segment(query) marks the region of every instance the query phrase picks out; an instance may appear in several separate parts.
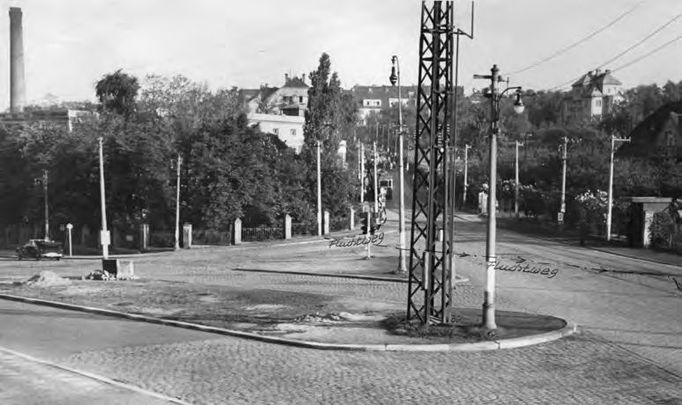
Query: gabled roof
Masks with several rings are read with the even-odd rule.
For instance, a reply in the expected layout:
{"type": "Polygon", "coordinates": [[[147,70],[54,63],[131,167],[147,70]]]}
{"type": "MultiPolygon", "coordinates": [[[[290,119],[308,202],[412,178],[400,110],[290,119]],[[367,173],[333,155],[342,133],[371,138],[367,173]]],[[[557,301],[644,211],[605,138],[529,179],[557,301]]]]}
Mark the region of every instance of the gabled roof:
{"type": "Polygon", "coordinates": [[[610,70],[606,70],[602,72],[598,70],[588,72],[571,85],[574,90],[581,91],[585,94],[594,94],[594,89],[598,90],[601,93],[603,93],[605,85],[612,85],[619,86],[623,84],[612,75],[610,70]]]}
{"type": "Polygon", "coordinates": [[[633,156],[646,156],[654,145],[656,138],[663,129],[665,124],[671,120],[677,127],[680,134],[682,134],[682,101],[665,104],[638,124],[630,134],[631,142],[623,145],[618,152],[619,155],[633,156]]]}

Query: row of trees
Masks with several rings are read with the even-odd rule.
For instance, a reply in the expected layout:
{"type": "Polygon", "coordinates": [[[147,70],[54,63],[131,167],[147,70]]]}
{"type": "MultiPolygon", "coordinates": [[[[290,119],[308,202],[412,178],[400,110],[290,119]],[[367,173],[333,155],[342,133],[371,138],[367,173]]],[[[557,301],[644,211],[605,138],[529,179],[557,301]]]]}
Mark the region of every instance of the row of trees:
{"type": "MultiPolygon", "coordinates": [[[[96,95],[100,102],[97,115],[83,120],[70,131],[63,125],[41,122],[0,129],[0,224],[42,223],[42,189],[34,186],[34,178],[48,169],[50,221],[53,226],[69,222],[88,226],[94,230],[100,228],[98,138],[103,137],[108,221],[110,226],[121,234],[134,234],[139,224],[148,223],[154,229],[172,229],[174,225],[176,164],[181,163],[181,219],[197,227],[226,232],[235,218],[242,218],[246,226],[271,225],[286,214],[314,229],[316,198],[316,141],[322,141],[323,204],[334,215],[346,214],[350,201],[357,201],[358,187],[357,173],[340,166],[336,153],[339,141],[352,131],[355,121],[354,104],[341,93],[338,76],[332,72],[329,56],[323,53],[318,69],[312,73],[303,152],[297,155],[274,135],[264,133],[248,124],[236,88],[213,91],[182,76],[164,77],[150,74],[140,84],[137,78],[120,71],[105,75],[96,85],[96,95]]],[[[349,162],[349,169],[357,166],[349,162]]]]}

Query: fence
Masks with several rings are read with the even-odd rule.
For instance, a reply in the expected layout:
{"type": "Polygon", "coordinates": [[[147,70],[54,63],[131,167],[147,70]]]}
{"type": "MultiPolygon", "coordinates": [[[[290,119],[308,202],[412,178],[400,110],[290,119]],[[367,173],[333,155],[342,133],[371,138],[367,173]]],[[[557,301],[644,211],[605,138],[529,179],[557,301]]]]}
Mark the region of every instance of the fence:
{"type": "Polygon", "coordinates": [[[284,239],[284,228],[278,227],[259,227],[255,228],[242,228],[242,241],[260,241],[278,239],[284,239]]]}

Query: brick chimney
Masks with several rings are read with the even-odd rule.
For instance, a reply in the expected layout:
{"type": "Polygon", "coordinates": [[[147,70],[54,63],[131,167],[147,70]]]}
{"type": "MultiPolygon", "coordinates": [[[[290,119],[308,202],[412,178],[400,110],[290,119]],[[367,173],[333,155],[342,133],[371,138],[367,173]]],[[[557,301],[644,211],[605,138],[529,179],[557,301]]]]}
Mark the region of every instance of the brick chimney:
{"type": "Polygon", "coordinates": [[[10,19],[10,113],[19,113],[23,112],[25,103],[25,87],[24,64],[23,34],[22,21],[22,13],[21,8],[15,7],[10,7],[9,13],[10,19]]]}

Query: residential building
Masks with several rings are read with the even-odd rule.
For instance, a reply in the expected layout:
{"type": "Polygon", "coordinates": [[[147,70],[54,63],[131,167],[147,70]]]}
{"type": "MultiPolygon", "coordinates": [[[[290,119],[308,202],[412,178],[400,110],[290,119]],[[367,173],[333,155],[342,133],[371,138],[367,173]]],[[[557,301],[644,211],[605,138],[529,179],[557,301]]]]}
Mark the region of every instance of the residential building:
{"type": "Polygon", "coordinates": [[[305,111],[307,110],[309,86],[305,82],[305,73],[300,77],[285,75],[284,85],[278,88],[265,85],[256,90],[248,89],[241,91],[241,98],[247,113],[247,117],[250,125],[258,125],[261,131],[277,135],[285,143],[299,152],[303,144],[303,128],[305,121],[305,111]]]}
{"type": "Polygon", "coordinates": [[[359,117],[363,125],[367,125],[367,118],[372,114],[377,114],[400,102],[405,106],[412,105],[416,105],[417,86],[402,86],[401,89],[400,99],[398,96],[398,86],[367,86],[355,85],[348,91],[357,103],[359,117]]]}
{"type": "Polygon", "coordinates": [[[646,118],[639,124],[635,128],[630,134],[631,142],[626,144],[622,145],[618,152],[619,156],[633,156],[647,158],[655,158],[674,159],[678,161],[682,161],[682,102],[673,102],[662,106],[646,118]]]}
{"type": "Polygon", "coordinates": [[[573,84],[571,89],[562,102],[562,106],[561,115],[563,123],[567,124],[584,122],[597,119],[612,110],[613,106],[623,101],[622,87],[622,83],[612,75],[610,70],[603,71],[597,70],[588,72],[573,84]]]}
{"type": "Polygon", "coordinates": [[[23,126],[27,124],[50,125],[64,126],[67,131],[71,132],[75,125],[88,119],[98,118],[98,113],[92,111],[61,108],[58,109],[27,109],[22,112],[16,113],[6,112],[8,113],[0,113],[0,123],[8,128],[13,128],[23,126]]]}

